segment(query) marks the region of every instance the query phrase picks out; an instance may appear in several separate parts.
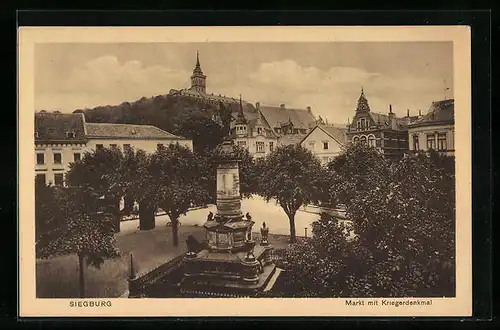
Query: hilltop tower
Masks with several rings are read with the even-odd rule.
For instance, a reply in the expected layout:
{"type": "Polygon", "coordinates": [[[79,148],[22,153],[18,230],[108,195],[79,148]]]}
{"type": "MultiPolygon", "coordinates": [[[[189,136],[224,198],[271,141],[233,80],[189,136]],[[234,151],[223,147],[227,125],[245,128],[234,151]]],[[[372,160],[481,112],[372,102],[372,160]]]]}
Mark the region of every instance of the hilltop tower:
{"type": "Polygon", "coordinates": [[[190,90],[198,92],[205,94],[206,92],[206,76],[204,75],[200,65],[199,58],[199,54],[197,50],[197,53],[196,64],[191,77],[191,85],[190,90]]]}

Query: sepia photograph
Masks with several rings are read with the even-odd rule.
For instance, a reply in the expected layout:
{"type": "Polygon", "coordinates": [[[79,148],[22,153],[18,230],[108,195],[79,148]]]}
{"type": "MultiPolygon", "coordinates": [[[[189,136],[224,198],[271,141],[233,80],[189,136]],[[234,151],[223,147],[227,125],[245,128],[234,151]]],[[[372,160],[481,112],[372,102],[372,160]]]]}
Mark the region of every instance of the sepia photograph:
{"type": "MultiPolygon", "coordinates": [[[[176,299],[177,311],[202,298],[212,298],[210,305],[245,303],[252,307],[258,301],[285,301],[300,314],[301,307],[293,300],[306,298],[316,305],[332,299],[350,315],[377,308],[396,315],[409,307],[410,313],[439,314],[438,305],[460,301],[461,307],[448,313],[461,313],[470,309],[470,186],[470,63],[457,63],[457,34],[466,48],[470,37],[468,29],[451,28],[451,37],[426,30],[412,39],[379,38],[366,27],[364,40],[343,31],[325,30],[347,38],[316,40],[307,28],[297,38],[272,39],[277,33],[253,41],[233,29],[233,42],[227,37],[229,28],[201,28],[212,40],[184,29],[189,38],[139,40],[140,33],[118,38],[87,28],[59,28],[61,39],[35,40],[36,28],[22,32],[34,32],[29,47],[30,64],[19,70],[30,101],[20,100],[19,117],[28,129],[21,131],[26,164],[23,180],[32,197],[26,199],[26,217],[20,216],[21,281],[31,282],[20,289],[39,305],[61,300],[74,313],[100,313],[126,303],[132,311],[140,302],[176,299]]],[[[391,35],[389,26],[377,36],[391,35]]],[[[469,50],[458,49],[466,61],[469,50]]],[[[175,34],[165,27],[163,37],[175,34]]]]}

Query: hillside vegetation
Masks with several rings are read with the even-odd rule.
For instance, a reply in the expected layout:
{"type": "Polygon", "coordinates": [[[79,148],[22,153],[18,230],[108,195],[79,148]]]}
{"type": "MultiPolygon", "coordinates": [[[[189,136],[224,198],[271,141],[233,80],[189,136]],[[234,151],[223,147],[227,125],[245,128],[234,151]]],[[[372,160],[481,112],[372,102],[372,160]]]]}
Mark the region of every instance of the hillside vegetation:
{"type": "MultiPolygon", "coordinates": [[[[187,97],[181,96],[159,95],[149,98],[144,97],[134,102],[124,102],[119,105],[110,105],[100,106],[89,109],[77,109],[73,113],[84,113],[86,122],[101,123],[146,124],[156,126],[164,130],[193,140],[194,148],[196,152],[202,152],[207,149],[210,149],[219,143],[222,139],[220,126],[212,120],[213,116],[218,114],[219,110],[218,106],[211,105],[201,100],[197,100],[187,97]]],[[[256,111],[251,104],[245,104],[245,111],[256,111]]],[[[230,106],[234,114],[238,111],[238,105],[236,104],[230,106]]]]}

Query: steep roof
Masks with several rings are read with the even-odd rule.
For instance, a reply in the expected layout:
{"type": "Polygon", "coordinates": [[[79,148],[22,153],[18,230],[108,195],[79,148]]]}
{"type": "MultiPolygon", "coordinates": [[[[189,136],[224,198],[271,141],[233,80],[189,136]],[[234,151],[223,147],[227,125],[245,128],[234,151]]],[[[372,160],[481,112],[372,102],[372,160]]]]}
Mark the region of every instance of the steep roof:
{"type": "Polygon", "coordinates": [[[100,123],[85,123],[88,138],[109,138],[124,139],[122,138],[131,139],[167,139],[172,140],[181,139],[185,139],[185,138],[172,134],[152,125],[142,125],[122,124],[100,123]]]}
{"type": "Polygon", "coordinates": [[[303,139],[305,135],[301,134],[287,134],[280,137],[279,137],[278,141],[278,145],[284,146],[294,144],[300,144],[303,139]]]}
{"type": "Polygon", "coordinates": [[[81,113],[71,114],[40,112],[35,114],[35,142],[64,141],[68,141],[78,143],[86,142],[85,129],[85,122],[84,115],[81,113]],[[68,135],[69,132],[72,135],[68,135]]]}
{"type": "Polygon", "coordinates": [[[347,139],[346,133],[347,129],[329,125],[319,124],[314,127],[307,135],[303,136],[299,143],[301,143],[311,134],[317,129],[321,130],[326,134],[342,145],[346,143],[347,139]]]}
{"type": "Polygon", "coordinates": [[[407,125],[410,127],[412,127],[432,124],[449,123],[454,123],[454,99],[449,99],[433,102],[432,103],[429,110],[427,114],[416,120],[407,125]]]}
{"type": "Polygon", "coordinates": [[[338,142],[342,144],[345,144],[347,140],[346,133],[346,129],[344,128],[340,128],[332,126],[328,126],[324,125],[325,126],[319,126],[319,127],[338,142]]]}
{"type": "Polygon", "coordinates": [[[281,107],[267,106],[260,106],[260,110],[263,116],[268,123],[272,127],[279,127],[290,120],[295,128],[302,129],[308,129],[311,122],[315,122],[316,120],[310,111],[301,109],[297,109],[281,107]]]}

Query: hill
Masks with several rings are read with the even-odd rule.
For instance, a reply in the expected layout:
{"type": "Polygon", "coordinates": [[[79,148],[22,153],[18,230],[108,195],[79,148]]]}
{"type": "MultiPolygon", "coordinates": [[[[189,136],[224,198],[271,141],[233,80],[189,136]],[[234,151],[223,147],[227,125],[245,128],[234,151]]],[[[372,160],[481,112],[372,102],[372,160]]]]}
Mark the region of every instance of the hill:
{"type": "MultiPolygon", "coordinates": [[[[112,105],[100,106],[89,109],[77,109],[72,113],[83,113],[87,122],[102,123],[147,124],[156,126],[166,131],[192,139],[195,151],[203,152],[219,143],[222,139],[220,126],[212,119],[217,118],[219,110],[216,106],[191,98],[183,96],[163,95],[160,95],[149,98],[143,97],[137,101],[131,102],[124,102],[119,105],[112,105]]],[[[256,109],[250,103],[245,103],[244,108],[244,112],[256,112],[256,109]]],[[[233,104],[229,107],[232,109],[233,115],[237,113],[239,108],[238,104],[233,104]]]]}

